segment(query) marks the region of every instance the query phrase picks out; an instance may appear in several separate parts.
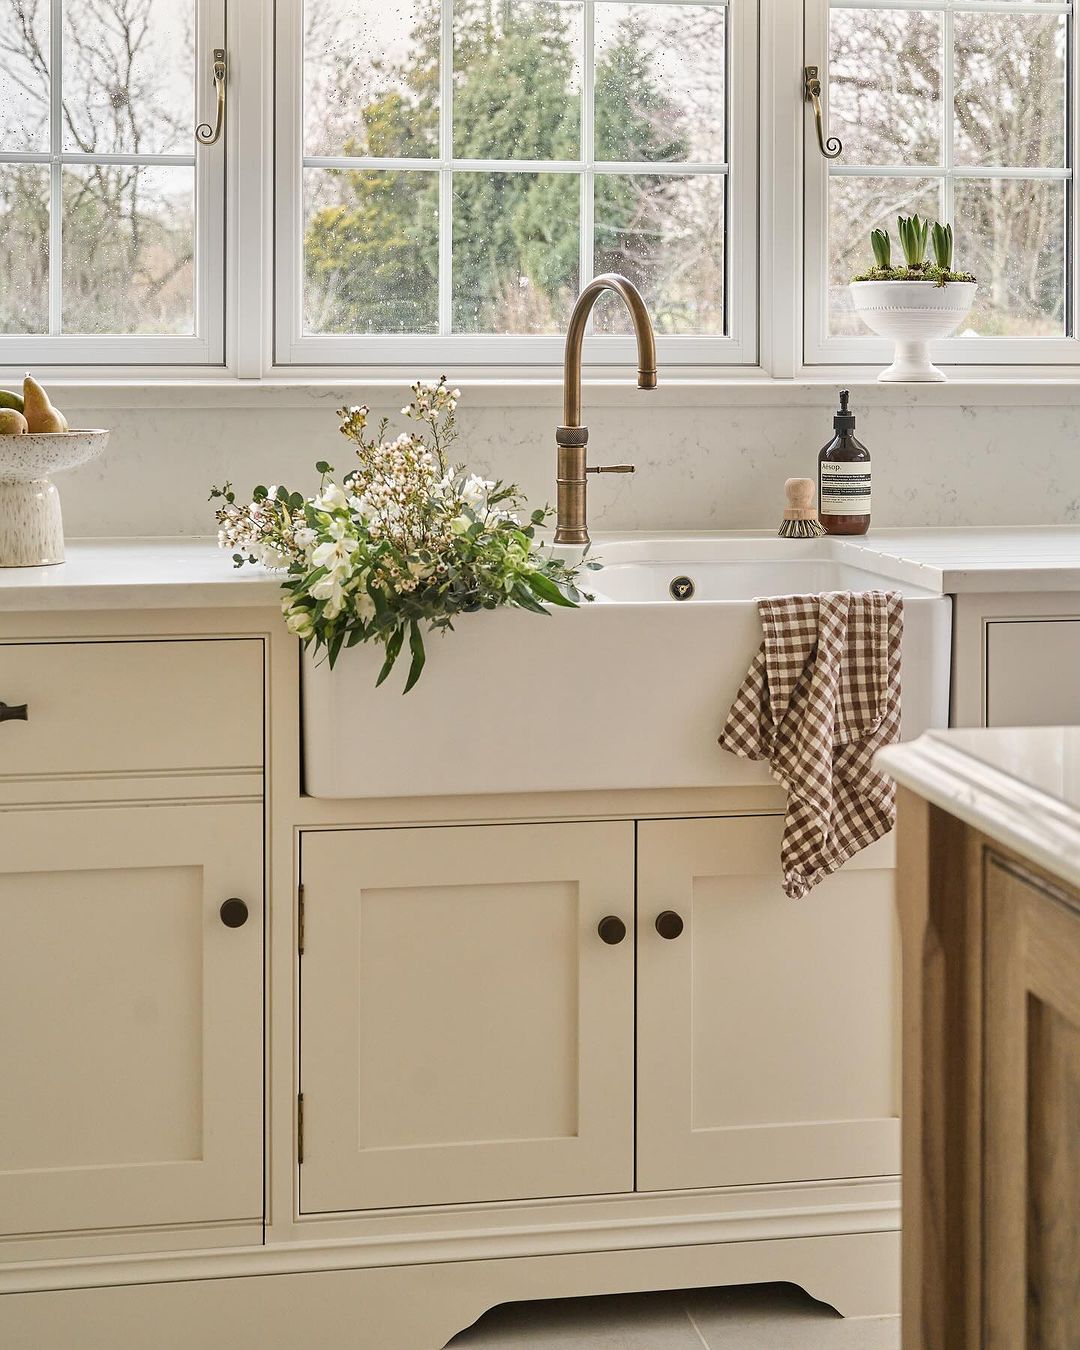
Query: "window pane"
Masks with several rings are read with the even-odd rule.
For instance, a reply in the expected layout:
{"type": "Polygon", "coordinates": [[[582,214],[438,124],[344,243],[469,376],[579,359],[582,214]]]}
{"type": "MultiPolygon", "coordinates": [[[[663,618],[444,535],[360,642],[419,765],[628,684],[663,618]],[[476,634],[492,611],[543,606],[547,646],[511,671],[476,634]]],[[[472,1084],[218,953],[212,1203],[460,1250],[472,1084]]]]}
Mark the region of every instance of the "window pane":
{"type": "Polygon", "coordinates": [[[19,152],[44,152],[49,150],[49,70],[50,36],[49,9],[45,3],[32,4],[5,5],[0,23],[0,150],[19,152]]]}
{"type": "Polygon", "coordinates": [[[48,331],[49,183],[47,168],[35,165],[0,165],[0,333],[42,333],[48,331]]]}
{"type": "Polygon", "coordinates": [[[974,273],[980,284],[966,330],[986,335],[1029,336],[1062,336],[1065,332],[1065,185],[1059,181],[982,178],[955,182],[957,266],[974,273]]]}
{"type": "MultiPolygon", "coordinates": [[[[619,271],[635,282],[649,304],[657,332],[674,334],[722,334],[724,330],[724,232],[726,176],[722,175],[602,175],[595,180],[595,272],[619,271]]],[[[598,332],[620,333],[632,331],[623,306],[605,301],[597,305],[595,325],[598,332]]]]}
{"type": "Polygon", "coordinates": [[[63,262],[62,267],[63,329],[68,332],[104,334],[190,334],[194,332],[194,169],[182,167],[89,166],[65,168],[63,178],[63,262]]]}
{"type": "Polygon", "coordinates": [[[575,174],[550,174],[455,172],[453,186],[453,330],[471,333],[555,333],[565,329],[579,286],[579,222],[580,178],[575,174]]]}
{"type": "Polygon", "coordinates": [[[596,89],[595,142],[597,159],[624,162],[669,160],[720,163],[726,161],[725,124],[726,9],[717,6],[601,4],[596,7],[596,89]]]}
{"type": "Polygon", "coordinates": [[[833,9],[830,15],[830,132],[843,139],[845,164],[933,164],[941,162],[942,15],[914,10],[833,9]]]}
{"type": "Polygon", "coordinates": [[[64,121],[63,142],[65,150],[104,153],[190,153],[194,144],[195,110],[194,0],[110,0],[102,4],[68,3],[64,5],[63,54],[64,121]]]}
{"type": "Polygon", "coordinates": [[[437,273],[438,267],[438,174],[426,171],[336,170],[309,169],[304,172],[304,332],[318,334],[426,333],[438,331],[437,273]]]}
{"type": "MultiPolygon", "coordinates": [[[[848,284],[852,277],[875,265],[870,243],[871,229],[886,228],[892,237],[894,260],[900,257],[896,223],[898,215],[919,214],[936,220],[941,214],[941,183],[936,180],[921,178],[832,176],[829,181],[829,229],[830,253],[828,331],[833,335],[865,335],[869,330],[853,315],[848,284]]],[[[964,265],[962,256],[957,263],[964,265]]]]}
{"type": "Polygon", "coordinates": [[[956,86],[954,99],[956,163],[1012,167],[1046,166],[1059,168],[1065,164],[1066,133],[1065,59],[1067,27],[1066,15],[1047,15],[958,12],[954,19],[956,86]]]}
{"type": "Polygon", "coordinates": [[[308,0],[304,7],[304,146],[306,154],[321,156],[368,155],[383,157],[432,157],[438,154],[440,43],[440,0],[308,0]]]}
{"type": "Polygon", "coordinates": [[[583,5],[561,0],[503,0],[496,6],[488,0],[454,0],[454,155],[470,159],[577,159],[580,153],[581,69],[583,5]]]}

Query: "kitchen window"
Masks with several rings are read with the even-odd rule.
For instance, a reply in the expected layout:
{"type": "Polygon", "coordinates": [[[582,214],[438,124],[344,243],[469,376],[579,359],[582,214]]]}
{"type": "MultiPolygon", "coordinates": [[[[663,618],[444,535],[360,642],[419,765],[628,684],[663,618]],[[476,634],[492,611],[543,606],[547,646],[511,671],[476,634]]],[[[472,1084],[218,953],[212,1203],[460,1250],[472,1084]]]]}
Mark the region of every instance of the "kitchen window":
{"type": "MultiPolygon", "coordinates": [[[[870,262],[869,231],[907,212],[952,220],[959,266],[977,273],[980,293],[959,335],[937,346],[936,359],[957,369],[1053,370],[1080,358],[1076,247],[1077,39],[1073,0],[470,0],[276,0],[276,5],[205,0],[0,0],[0,365],[6,378],[31,366],[79,373],[316,377],[323,372],[547,374],[557,370],[571,301],[592,274],[617,268],[640,284],[656,320],[662,367],[700,377],[748,369],[779,377],[850,368],[870,374],[889,360],[891,345],[866,333],[851,311],[846,281],[870,262]],[[826,130],[845,142],[838,160],[822,158],[800,83],[805,63],[821,68],[826,130]],[[214,120],[213,48],[228,50],[226,130],[215,146],[196,143],[195,124],[214,120]]],[[[622,371],[634,352],[621,306],[607,297],[598,305],[584,355],[591,370],[622,371]]]]}
{"type": "MultiPolygon", "coordinates": [[[[277,141],[280,150],[276,225],[277,361],[314,365],[443,360],[453,365],[554,362],[576,293],[593,274],[619,269],[636,282],[648,299],[667,362],[755,362],[756,302],[756,11],[752,0],[401,0],[282,0],[278,7],[279,82],[277,141]]],[[[594,361],[622,361],[632,348],[625,311],[609,299],[597,307],[589,354],[594,361]]]]}
{"type": "Polygon", "coordinates": [[[807,57],[827,71],[828,128],[845,146],[840,157],[826,163],[807,122],[806,301],[806,354],[809,362],[882,362],[889,346],[871,337],[852,313],[846,282],[873,263],[868,234],[873,227],[889,228],[897,252],[896,217],[913,213],[954,223],[957,268],[974,272],[980,285],[973,309],[956,336],[941,348],[949,362],[1019,363],[1076,360],[1074,113],[1073,5],[1052,0],[942,0],[846,3],[837,0],[808,14],[807,57]]]}
{"type": "Polygon", "coordinates": [[[224,146],[196,147],[195,125],[209,110],[200,96],[206,84],[203,57],[225,42],[222,0],[0,0],[0,365],[37,366],[61,361],[99,365],[206,364],[223,360],[224,296],[222,281],[224,146]]]}

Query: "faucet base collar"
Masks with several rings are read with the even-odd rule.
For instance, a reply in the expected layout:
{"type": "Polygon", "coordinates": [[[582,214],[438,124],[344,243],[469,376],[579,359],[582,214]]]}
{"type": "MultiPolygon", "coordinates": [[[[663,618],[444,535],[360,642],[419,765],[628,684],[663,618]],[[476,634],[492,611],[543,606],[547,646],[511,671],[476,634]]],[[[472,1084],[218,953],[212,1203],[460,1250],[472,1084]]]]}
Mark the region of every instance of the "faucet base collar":
{"type": "Polygon", "coordinates": [[[556,444],[561,447],[574,448],[587,446],[589,438],[589,429],[585,426],[577,426],[569,427],[561,426],[556,429],[556,444]]]}

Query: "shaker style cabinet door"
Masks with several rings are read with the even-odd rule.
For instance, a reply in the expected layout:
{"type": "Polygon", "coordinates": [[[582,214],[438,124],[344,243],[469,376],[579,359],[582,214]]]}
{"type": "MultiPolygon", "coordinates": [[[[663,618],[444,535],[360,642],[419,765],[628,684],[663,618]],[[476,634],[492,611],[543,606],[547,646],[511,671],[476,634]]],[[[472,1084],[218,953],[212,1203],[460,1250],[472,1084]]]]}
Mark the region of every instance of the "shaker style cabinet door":
{"type": "Polygon", "coordinates": [[[798,902],[782,892],[779,862],[782,822],[778,816],[641,822],[638,837],[638,1188],[642,1191],[894,1174],[899,1171],[899,974],[891,840],[881,840],[798,902]]]}
{"type": "Polygon", "coordinates": [[[263,909],[261,804],[0,811],[0,1231],[15,1235],[257,1218],[262,1214],[262,1042],[263,909]]]}
{"type": "Polygon", "coordinates": [[[985,870],[984,1048],[982,1202],[983,1240],[983,1339],[984,1350],[1069,1350],[1077,1345],[1080,1248],[1080,894],[1054,891],[990,854],[985,870]]]}
{"type": "Polygon", "coordinates": [[[633,1189],[633,823],[570,824],[319,831],[303,835],[304,951],[300,962],[303,1152],[300,1173],[301,1210],[315,1212],[627,1191],[633,1189]]]}
{"type": "Polygon", "coordinates": [[[1076,677],[1080,666],[1080,619],[1043,619],[1035,620],[993,620],[986,625],[986,725],[993,727],[1020,727],[1080,724],[1080,680],[1076,677]]]}

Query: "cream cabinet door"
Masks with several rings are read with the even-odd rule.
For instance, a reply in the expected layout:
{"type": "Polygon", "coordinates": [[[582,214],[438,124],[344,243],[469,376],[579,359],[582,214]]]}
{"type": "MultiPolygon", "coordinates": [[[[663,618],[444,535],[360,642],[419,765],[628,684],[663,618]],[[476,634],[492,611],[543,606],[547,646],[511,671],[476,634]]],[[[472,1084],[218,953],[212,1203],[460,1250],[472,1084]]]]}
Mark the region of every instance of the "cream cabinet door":
{"type": "Polygon", "coordinates": [[[307,832],[303,837],[304,951],[301,961],[301,1077],[304,1111],[301,1209],[311,1212],[627,1191],[633,1188],[634,827],[631,822],[307,832]],[[622,942],[604,942],[597,931],[607,916],[626,925],[622,942]]]}
{"type": "Polygon", "coordinates": [[[0,811],[0,1232],[22,1234],[257,1218],[262,1213],[262,984],[263,962],[262,807],[256,804],[0,811]],[[242,926],[225,927],[219,908],[229,898],[244,900],[249,914],[242,926]]]}
{"type": "Polygon", "coordinates": [[[899,978],[891,840],[881,840],[800,901],[789,900],[781,890],[779,864],[782,822],[778,816],[641,822],[638,839],[638,1189],[653,1190],[890,1174],[899,1172],[898,992],[899,978]]]}
{"type": "Polygon", "coordinates": [[[1020,727],[1080,724],[1080,619],[989,621],[986,630],[986,725],[993,727],[1020,727]]]}

